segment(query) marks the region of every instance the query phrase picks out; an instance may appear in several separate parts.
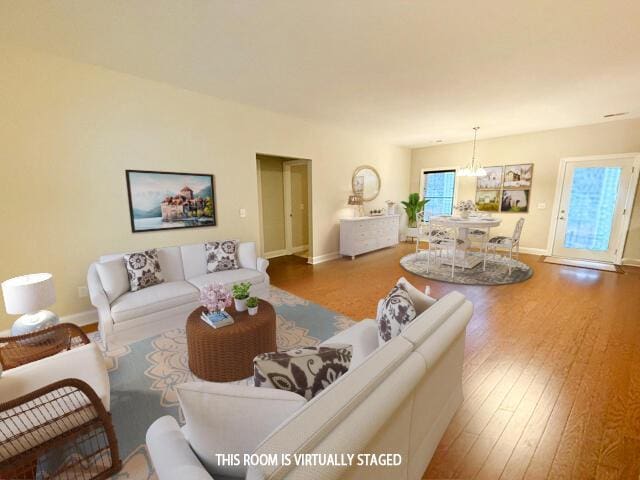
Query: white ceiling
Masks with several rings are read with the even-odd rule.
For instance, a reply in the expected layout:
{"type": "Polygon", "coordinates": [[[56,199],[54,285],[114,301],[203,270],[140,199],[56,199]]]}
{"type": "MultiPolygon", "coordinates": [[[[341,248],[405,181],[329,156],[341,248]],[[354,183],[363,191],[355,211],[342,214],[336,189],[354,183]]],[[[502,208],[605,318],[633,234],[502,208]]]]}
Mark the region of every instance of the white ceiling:
{"type": "Polygon", "coordinates": [[[0,3],[0,40],[25,46],[220,97],[343,127],[371,133],[391,142],[407,146],[427,145],[438,139],[448,142],[471,139],[473,125],[481,125],[480,136],[486,137],[599,122],[604,114],[623,111],[640,117],[640,0],[412,0],[179,0],[5,0],[0,3]]]}

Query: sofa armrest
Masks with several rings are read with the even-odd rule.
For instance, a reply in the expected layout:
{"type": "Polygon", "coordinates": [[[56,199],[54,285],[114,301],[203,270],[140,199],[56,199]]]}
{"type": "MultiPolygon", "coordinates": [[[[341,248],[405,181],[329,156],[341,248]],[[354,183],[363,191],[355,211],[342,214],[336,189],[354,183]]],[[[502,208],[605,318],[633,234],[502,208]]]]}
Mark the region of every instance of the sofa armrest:
{"type": "Polygon", "coordinates": [[[257,269],[259,272],[266,273],[267,269],[269,265],[269,261],[266,259],[258,256],[257,261],[257,269]]]}
{"type": "Polygon", "coordinates": [[[187,479],[192,480],[213,480],[213,478],[202,465],[194,453],[175,419],[170,416],[165,416],[156,420],[148,429],[146,435],[146,444],[156,473],[159,480],[187,479]]]}
{"type": "Polygon", "coordinates": [[[99,329],[104,348],[108,351],[108,345],[107,340],[113,329],[113,321],[111,315],[110,303],[101,283],[95,264],[96,263],[92,263],[89,268],[87,275],[87,283],[91,304],[97,309],[98,317],[99,329]]]}
{"type": "Polygon", "coordinates": [[[377,322],[368,318],[359,322],[345,330],[340,332],[329,339],[320,344],[323,345],[338,343],[352,345],[353,350],[350,370],[356,367],[371,353],[377,349],[379,344],[377,322]]]}

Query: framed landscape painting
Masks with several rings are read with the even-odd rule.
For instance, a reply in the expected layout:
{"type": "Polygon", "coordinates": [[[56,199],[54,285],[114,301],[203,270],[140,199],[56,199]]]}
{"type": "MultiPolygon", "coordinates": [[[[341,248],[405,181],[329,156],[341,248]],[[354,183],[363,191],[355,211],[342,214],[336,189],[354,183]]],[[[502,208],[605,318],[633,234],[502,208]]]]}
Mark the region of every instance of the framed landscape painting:
{"type": "Polygon", "coordinates": [[[216,226],[214,183],[212,175],[134,170],[126,170],[126,175],[132,232],[137,232],[210,226],[216,226]]]}
{"type": "Polygon", "coordinates": [[[476,193],[476,207],[479,211],[492,212],[498,212],[500,208],[500,190],[478,190],[476,193]]]}
{"type": "Polygon", "coordinates": [[[496,190],[502,187],[504,166],[493,166],[491,167],[484,167],[485,171],[488,172],[486,176],[477,178],[477,189],[482,190],[496,190]]]}
{"type": "Polygon", "coordinates": [[[508,165],[504,167],[504,180],[503,184],[504,188],[517,188],[530,189],[532,181],[533,163],[526,164],[508,165]]]}
{"type": "Polygon", "coordinates": [[[523,213],[527,213],[529,208],[529,190],[505,190],[502,191],[501,212],[523,213]]]}

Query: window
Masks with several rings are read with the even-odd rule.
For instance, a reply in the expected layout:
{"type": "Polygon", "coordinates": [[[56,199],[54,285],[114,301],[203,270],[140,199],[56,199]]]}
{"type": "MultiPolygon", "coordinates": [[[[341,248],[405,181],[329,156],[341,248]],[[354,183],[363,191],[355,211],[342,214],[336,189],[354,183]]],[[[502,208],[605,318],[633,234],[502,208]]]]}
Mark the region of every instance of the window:
{"type": "Polygon", "coordinates": [[[438,171],[423,171],[423,181],[424,189],[422,193],[424,198],[429,200],[425,207],[425,216],[427,220],[430,216],[443,215],[452,215],[453,211],[453,204],[455,185],[455,170],[442,170],[438,171]]]}

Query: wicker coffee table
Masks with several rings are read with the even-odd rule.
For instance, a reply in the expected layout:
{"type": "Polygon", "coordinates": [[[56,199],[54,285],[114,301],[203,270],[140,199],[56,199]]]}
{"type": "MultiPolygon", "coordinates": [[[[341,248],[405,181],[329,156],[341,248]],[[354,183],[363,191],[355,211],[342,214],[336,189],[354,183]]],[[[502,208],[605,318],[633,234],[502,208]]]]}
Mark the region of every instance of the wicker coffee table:
{"type": "Polygon", "coordinates": [[[189,316],[186,323],[186,330],[189,368],[198,377],[206,381],[227,382],[239,380],[253,376],[253,359],[257,354],[276,351],[276,316],[273,306],[264,300],[260,300],[257,315],[249,316],[247,311],[237,313],[233,306],[226,310],[234,319],[235,324],[215,329],[208,325],[200,317],[205,307],[200,307],[192,312],[189,316]]]}

